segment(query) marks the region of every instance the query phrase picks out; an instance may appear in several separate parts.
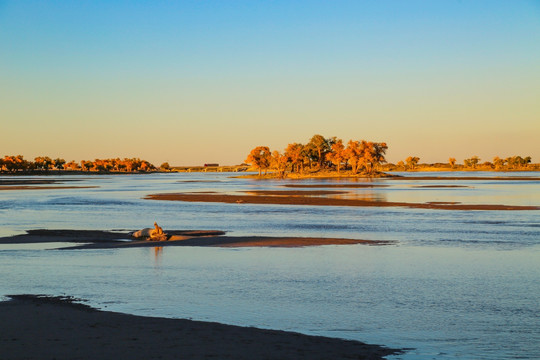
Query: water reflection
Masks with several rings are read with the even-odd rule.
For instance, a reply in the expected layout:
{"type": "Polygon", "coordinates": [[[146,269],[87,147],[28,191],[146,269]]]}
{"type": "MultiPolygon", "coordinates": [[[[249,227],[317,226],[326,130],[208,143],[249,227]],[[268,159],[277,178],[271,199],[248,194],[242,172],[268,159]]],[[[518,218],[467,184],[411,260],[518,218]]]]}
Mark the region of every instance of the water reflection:
{"type": "Polygon", "coordinates": [[[387,198],[386,194],[375,192],[367,191],[369,192],[363,192],[361,193],[357,192],[353,192],[345,194],[340,194],[328,196],[324,196],[326,197],[338,199],[356,200],[365,201],[386,202],[387,198]]]}
{"type": "Polygon", "coordinates": [[[161,267],[162,261],[163,250],[163,246],[156,246],[150,251],[153,252],[154,258],[154,265],[157,267],[161,267]]]}
{"type": "Polygon", "coordinates": [[[284,197],[309,198],[317,198],[342,199],[353,200],[372,201],[383,202],[387,201],[387,197],[385,193],[378,192],[367,190],[359,191],[337,190],[294,190],[278,191],[274,190],[268,191],[246,191],[245,194],[252,196],[261,196],[284,197]]]}

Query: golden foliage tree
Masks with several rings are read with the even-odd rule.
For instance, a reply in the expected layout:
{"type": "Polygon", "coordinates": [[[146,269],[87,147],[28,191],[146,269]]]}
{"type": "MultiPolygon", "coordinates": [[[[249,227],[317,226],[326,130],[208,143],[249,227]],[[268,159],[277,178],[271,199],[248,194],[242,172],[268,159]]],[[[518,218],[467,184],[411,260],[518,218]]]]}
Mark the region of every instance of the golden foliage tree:
{"type": "Polygon", "coordinates": [[[285,174],[289,161],[288,157],[284,154],[280,153],[280,152],[276,150],[272,152],[271,161],[271,166],[277,171],[279,176],[283,178],[285,174]]]}
{"type": "Polygon", "coordinates": [[[301,173],[303,170],[303,166],[305,158],[304,145],[297,143],[289,144],[285,150],[285,154],[289,160],[291,164],[293,171],[296,170],[296,172],[301,173]]]}
{"type": "Polygon", "coordinates": [[[465,159],[464,160],[464,165],[467,167],[475,169],[478,164],[480,160],[481,159],[477,156],[472,156],[471,158],[465,159]]]}
{"type": "Polygon", "coordinates": [[[413,170],[416,166],[417,165],[420,158],[415,156],[409,156],[406,160],[406,165],[407,169],[409,169],[413,170]]]}
{"type": "Polygon", "coordinates": [[[357,141],[350,140],[347,145],[347,147],[345,150],[345,155],[349,164],[351,165],[353,174],[357,174],[359,168],[361,164],[363,153],[361,143],[357,141]]]}
{"type": "Polygon", "coordinates": [[[263,146],[258,146],[252,150],[245,161],[245,162],[250,164],[258,169],[259,175],[260,177],[262,169],[267,169],[270,165],[271,155],[269,147],[263,146]]]}
{"type": "Polygon", "coordinates": [[[341,139],[337,139],[331,146],[331,151],[326,154],[326,159],[336,166],[337,172],[340,173],[341,166],[347,159],[345,148],[341,139]]]}
{"type": "Polygon", "coordinates": [[[326,139],[322,135],[316,134],[310,140],[304,147],[304,151],[310,160],[316,162],[318,168],[320,169],[323,165],[323,161],[326,159],[326,155],[332,151],[331,146],[335,140],[334,138],[326,139]]]}

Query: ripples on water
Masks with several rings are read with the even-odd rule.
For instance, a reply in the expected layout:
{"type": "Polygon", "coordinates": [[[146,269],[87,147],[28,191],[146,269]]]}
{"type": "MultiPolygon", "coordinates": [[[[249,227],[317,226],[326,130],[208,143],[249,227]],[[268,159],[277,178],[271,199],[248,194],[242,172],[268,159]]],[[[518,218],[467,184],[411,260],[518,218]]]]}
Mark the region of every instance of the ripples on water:
{"type": "MultiPolygon", "coordinates": [[[[0,245],[0,273],[10,275],[0,277],[0,294],[27,293],[65,294],[83,298],[101,308],[144,315],[189,318],[288,330],[361,340],[393,346],[417,348],[396,359],[463,359],[540,358],[540,284],[540,211],[455,211],[399,208],[370,208],[191,203],[142,200],[149,193],[192,191],[222,191],[285,190],[280,181],[254,181],[228,178],[226,174],[157,174],[140,176],[80,177],[77,185],[98,185],[93,189],[0,191],[0,236],[35,228],[104,229],[134,229],[149,226],[156,220],[166,229],[220,229],[235,235],[275,235],[340,237],[399,241],[397,246],[330,246],[294,249],[229,249],[183,248],[68,251],[44,250],[65,244],[0,245]]],[[[416,188],[412,186],[456,184],[451,181],[373,181],[390,187],[346,189],[354,194],[392,201],[457,201],[471,203],[498,203],[520,205],[539,205],[540,187],[538,182],[475,180],[458,182],[468,188],[416,188]]],[[[325,185],[328,181],[314,180],[307,183],[325,185]]]]}

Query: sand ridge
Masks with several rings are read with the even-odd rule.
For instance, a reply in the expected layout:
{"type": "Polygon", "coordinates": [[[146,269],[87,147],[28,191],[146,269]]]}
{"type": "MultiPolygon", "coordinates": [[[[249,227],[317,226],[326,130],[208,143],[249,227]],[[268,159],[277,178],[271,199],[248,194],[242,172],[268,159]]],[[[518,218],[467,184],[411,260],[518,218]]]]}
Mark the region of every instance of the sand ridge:
{"type": "Polygon", "coordinates": [[[219,230],[164,230],[168,235],[169,241],[160,241],[131,238],[128,231],[84,230],[50,229],[39,229],[37,230],[29,230],[24,234],[17,235],[0,238],[0,244],[60,243],[72,243],[73,246],[59,248],[63,250],[102,249],[119,248],[146,247],[179,246],[214,247],[298,247],[332,245],[353,245],[357,244],[370,245],[390,245],[397,244],[396,241],[311,237],[271,236],[229,236],[219,230]]]}
{"type": "Polygon", "coordinates": [[[154,194],[146,196],[145,199],[152,200],[178,201],[197,202],[213,202],[245,204],[268,204],[291,205],[338,206],[388,207],[402,207],[428,209],[453,210],[540,210],[540,207],[536,206],[503,205],[489,204],[466,204],[444,203],[434,203],[430,202],[426,203],[392,202],[384,201],[352,199],[306,196],[283,196],[261,195],[246,195],[195,193],[166,193],[162,194],[154,194]]]}

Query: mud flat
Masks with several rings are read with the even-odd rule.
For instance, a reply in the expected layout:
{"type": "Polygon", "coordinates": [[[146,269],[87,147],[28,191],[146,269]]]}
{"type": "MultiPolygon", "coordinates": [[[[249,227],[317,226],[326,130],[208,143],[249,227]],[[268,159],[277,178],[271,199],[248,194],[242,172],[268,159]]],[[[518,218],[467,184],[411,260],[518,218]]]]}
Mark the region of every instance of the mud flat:
{"type": "Polygon", "coordinates": [[[369,200],[347,199],[322,197],[308,196],[283,196],[261,195],[235,195],[215,193],[169,193],[167,194],[155,194],[146,196],[145,199],[153,200],[176,201],[199,202],[212,202],[245,204],[268,204],[291,205],[338,206],[386,207],[399,207],[450,210],[540,210],[540,207],[536,206],[501,205],[491,204],[475,204],[441,203],[434,202],[422,203],[394,202],[369,200]]]}

